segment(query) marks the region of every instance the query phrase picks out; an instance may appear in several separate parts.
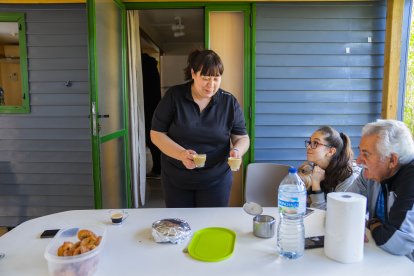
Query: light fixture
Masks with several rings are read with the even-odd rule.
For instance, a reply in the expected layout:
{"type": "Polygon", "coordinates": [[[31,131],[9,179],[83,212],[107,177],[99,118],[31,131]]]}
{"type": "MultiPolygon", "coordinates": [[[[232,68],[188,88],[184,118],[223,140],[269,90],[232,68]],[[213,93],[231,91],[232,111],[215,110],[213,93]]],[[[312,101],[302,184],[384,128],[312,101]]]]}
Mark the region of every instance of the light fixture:
{"type": "Polygon", "coordinates": [[[176,23],[171,26],[171,28],[173,32],[174,37],[181,37],[185,35],[185,32],[183,31],[185,27],[182,23],[181,21],[181,17],[179,16],[177,16],[173,19],[176,20],[176,23]]]}
{"type": "Polygon", "coordinates": [[[185,35],[186,34],[182,31],[178,31],[173,33],[174,37],[177,37],[175,38],[180,37],[181,37],[185,35]]]}

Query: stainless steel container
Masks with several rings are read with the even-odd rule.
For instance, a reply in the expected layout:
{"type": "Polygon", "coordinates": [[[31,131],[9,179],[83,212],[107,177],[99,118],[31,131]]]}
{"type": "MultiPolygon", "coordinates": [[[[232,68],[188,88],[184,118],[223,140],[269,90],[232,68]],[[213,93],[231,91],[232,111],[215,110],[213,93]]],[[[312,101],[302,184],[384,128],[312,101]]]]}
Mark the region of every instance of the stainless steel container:
{"type": "Polygon", "coordinates": [[[256,215],[253,219],[253,232],[255,236],[262,238],[271,238],[274,236],[275,232],[275,218],[271,216],[267,215],[256,215]]]}

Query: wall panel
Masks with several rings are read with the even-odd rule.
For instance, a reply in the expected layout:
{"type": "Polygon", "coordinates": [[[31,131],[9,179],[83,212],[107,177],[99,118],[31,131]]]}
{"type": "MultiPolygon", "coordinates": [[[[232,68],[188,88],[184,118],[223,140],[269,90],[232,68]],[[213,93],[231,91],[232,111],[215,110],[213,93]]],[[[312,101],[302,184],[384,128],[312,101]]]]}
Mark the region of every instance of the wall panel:
{"type": "Polygon", "coordinates": [[[330,125],[350,136],[355,155],[357,151],[362,126],[380,117],[381,111],[386,11],[385,0],[371,2],[275,3],[258,3],[256,13],[256,85],[255,114],[255,162],[268,162],[281,163],[298,166],[307,158],[304,142],[320,125],[330,125]]]}
{"type": "Polygon", "coordinates": [[[86,5],[82,4],[48,5],[12,5],[0,4],[0,12],[24,12],[26,18],[28,57],[29,89],[31,113],[22,115],[0,114],[0,226],[14,226],[28,219],[52,213],[73,209],[85,209],[94,207],[89,121],[88,117],[89,101],[87,31],[86,5]],[[71,81],[71,86],[65,86],[66,81],[71,81]]]}

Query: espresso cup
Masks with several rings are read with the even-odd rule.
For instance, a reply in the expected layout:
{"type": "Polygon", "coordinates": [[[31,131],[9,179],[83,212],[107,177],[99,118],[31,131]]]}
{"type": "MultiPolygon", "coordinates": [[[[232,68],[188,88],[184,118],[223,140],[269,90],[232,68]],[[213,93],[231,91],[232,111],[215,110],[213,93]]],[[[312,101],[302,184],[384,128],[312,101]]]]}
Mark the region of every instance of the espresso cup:
{"type": "Polygon", "coordinates": [[[206,158],[206,154],[195,154],[194,156],[193,154],[193,159],[195,164],[197,168],[201,168],[205,166],[206,158]]]}
{"type": "Polygon", "coordinates": [[[120,224],[129,216],[128,212],[127,212],[123,210],[111,210],[109,211],[110,215],[110,218],[112,223],[115,224],[120,224]]]}
{"type": "Polygon", "coordinates": [[[233,157],[229,157],[228,160],[228,164],[230,167],[232,171],[238,171],[240,167],[242,160],[241,158],[233,157]]]}
{"type": "Polygon", "coordinates": [[[258,215],[253,218],[253,232],[255,236],[262,238],[271,238],[274,236],[275,232],[275,218],[271,216],[267,215],[258,215]]]}

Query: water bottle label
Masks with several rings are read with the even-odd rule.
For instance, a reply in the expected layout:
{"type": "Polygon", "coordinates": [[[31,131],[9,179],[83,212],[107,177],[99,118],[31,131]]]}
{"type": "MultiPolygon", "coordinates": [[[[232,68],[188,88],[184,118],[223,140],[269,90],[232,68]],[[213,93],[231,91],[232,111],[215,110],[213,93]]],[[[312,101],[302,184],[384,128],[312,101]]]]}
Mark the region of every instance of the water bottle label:
{"type": "Polygon", "coordinates": [[[284,200],[279,198],[278,203],[279,211],[282,212],[286,214],[297,214],[298,212],[299,206],[299,202],[298,198],[292,198],[288,201],[284,200]]]}

